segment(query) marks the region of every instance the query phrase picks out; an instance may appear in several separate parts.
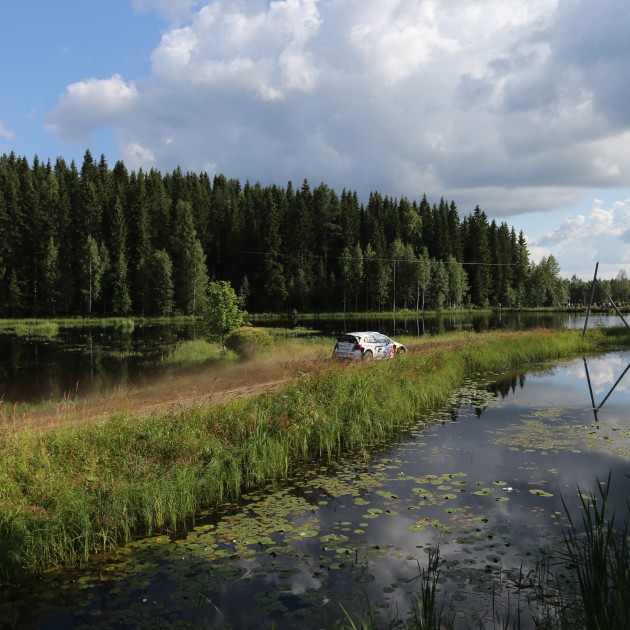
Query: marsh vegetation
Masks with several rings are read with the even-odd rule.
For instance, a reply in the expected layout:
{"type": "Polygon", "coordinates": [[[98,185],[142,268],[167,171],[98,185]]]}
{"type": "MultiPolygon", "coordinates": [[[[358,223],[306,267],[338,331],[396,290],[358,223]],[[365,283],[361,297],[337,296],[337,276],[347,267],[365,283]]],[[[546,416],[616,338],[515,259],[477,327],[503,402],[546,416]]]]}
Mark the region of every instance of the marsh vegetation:
{"type": "MultiPolygon", "coordinates": [[[[23,573],[38,572],[55,565],[79,565],[91,562],[96,552],[139,553],[146,545],[134,542],[140,533],[152,535],[174,554],[184,529],[199,533],[216,529],[232,540],[239,529],[233,520],[215,521],[227,501],[246,501],[257,515],[257,533],[251,531],[230,551],[228,538],[194,543],[217,550],[211,558],[250,557],[253,545],[274,561],[295,541],[319,537],[320,527],[309,518],[314,506],[345,493],[370,503],[357,525],[332,525],[331,551],[343,563],[354,554],[357,570],[363,566],[356,559],[396,555],[395,542],[382,546],[379,552],[354,540],[347,534],[376,519],[393,517],[400,510],[398,494],[373,483],[379,476],[365,470],[398,470],[398,456],[388,464],[369,464],[375,448],[398,440],[407,432],[418,433],[453,414],[451,397],[459,391],[464,380],[474,374],[505,371],[537,361],[587,354],[627,341],[624,331],[591,331],[585,339],[577,332],[536,331],[516,333],[453,336],[425,342],[427,346],[395,361],[362,366],[334,366],[326,364],[275,393],[205,408],[192,408],[179,413],[141,418],[121,413],[104,422],[43,432],[27,430],[3,434],[1,448],[5,455],[0,466],[0,551],[3,583],[14,583],[23,573]],[[314,464],[332,472],[314,504],[307,491],[301,501],[290,488],[314,464]],[[267,521],[270,495],[276,517],[267,521]],[[209,530],[200,519],[204,509],[208,515],[209,530]],[[352,464],[344,458],[351,453],[360,455],[352,464]],[[373,504],[378,496],[384,505],[373,504]]],[[[432,466],[426,462],[412,474],[401,469],[396,481],[412,478],[427,496],[415,509],[429,509],[442,494],[458,496],[452,489],[465,488],[468,495],[499,504],[496,485],[490,481],[475,488],[471,480],[458,476],[458,466],[438,473],[418,474],[432,466]]],[[[440,522],[419,518],[411,531],[417,535],[427,530],[445,533],[440,522]]],[[[119,557],[108,569],[117,581],[130,578],[119,557]]],[[[494,398],[475,387],[468,395],[477,407],[494,398]]],[[[529,495],[542,502],[548,489],[538,484],[529,495]]],[[[454,509],[466,522],[476,523],[474,514],[454,509]]]]}

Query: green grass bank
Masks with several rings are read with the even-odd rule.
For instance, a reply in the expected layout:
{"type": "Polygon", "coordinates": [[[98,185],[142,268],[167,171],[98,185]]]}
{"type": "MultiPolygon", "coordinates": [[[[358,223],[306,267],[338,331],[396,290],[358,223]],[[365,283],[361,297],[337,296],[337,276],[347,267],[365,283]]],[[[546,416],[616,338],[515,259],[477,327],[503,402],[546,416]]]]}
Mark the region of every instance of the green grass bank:
{"type": "Polygon", "coordinates": [[[464,334],[449,336],[445,343],[427,343],[394,361],[354,365],[324,364],[319,371],[301,376],[276,393],[233,401],[225,405],[191,409],[177,414],[142,418],[120,414],[104,422],[64,427],[42,432],[28,430],[0,433],[0,586],[22,573],[41,571],[55,564],[86,561],[95,552],[107,550],[138,535],[191,525],[196,509],[238,497],[245,490],[269,481],[283,479],[292,467],[311,458],[331,459],[345,449],[359,450],[390,439],[422,415],[443,405],[468,374],[490,371],[504,371],[533,362],[594,353],[616,345],[630,345],[630,335],[626,329],[590,331],[584,339],[580,331],[533,331],[513,333],[464,334]]]}

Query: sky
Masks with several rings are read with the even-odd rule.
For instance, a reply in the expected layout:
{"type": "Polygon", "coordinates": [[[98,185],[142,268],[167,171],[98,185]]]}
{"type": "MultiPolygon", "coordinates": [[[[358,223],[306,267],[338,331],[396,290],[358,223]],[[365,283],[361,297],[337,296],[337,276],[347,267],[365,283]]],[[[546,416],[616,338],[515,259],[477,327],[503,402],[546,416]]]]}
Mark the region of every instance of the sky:
{"type": "Polygon", "coordinates": [[[479,205],[490,218],[524,232],[532,260],[554,255],[564,277],[592,278],[598,261],[600,278],[613,278],[623,269],[630,276],[630,7],[628,0],[113,0],[22,0],[3,3],[0,38],[0,152],[53,161],[60,156],[81,165],[86,149],[112,166],[121,159],[130,170],[155,168],[165,173],[177,168],[280,186],[326,183],[337,191],[355,190],[364,202],[372,190],[397,198],[455,201],[462,218],[479,205]]]}

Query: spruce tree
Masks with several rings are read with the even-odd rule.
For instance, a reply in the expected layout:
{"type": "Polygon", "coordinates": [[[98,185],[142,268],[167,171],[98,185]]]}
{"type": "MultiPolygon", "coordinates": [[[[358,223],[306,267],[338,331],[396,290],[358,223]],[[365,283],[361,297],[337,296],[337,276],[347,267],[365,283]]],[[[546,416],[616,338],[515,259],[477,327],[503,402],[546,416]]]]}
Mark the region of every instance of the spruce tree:
{"type": "Polygon", "coordinates": [[[111,267],[111,280],[110,278],[112,301],[112,313],[119,316],[126,315],[130,313],[132,303],[129,288],[129,276],[127,246],[127,225],[126,220],[120,200],[116,199],[112,232],[111,267]]]}
{"type": "Polygon", "coordinates": [[[174,315],[174,300],[173,267],[172,262],[168,253],[164,250],[153,250],[150,263],[151,275],[151,290],[148,296],[148,304],[151,314],[168,317],[174,315]]]}
{"type": "Polygon", "coordinates": [[[50,236],[43,259],[42,266],[42,274],[41,293],[43,310],[46,315],[52,316],[56,316],[60,294],[60,285],[61,277],[59,263],[59,252],[53,237],[50,236]]]}

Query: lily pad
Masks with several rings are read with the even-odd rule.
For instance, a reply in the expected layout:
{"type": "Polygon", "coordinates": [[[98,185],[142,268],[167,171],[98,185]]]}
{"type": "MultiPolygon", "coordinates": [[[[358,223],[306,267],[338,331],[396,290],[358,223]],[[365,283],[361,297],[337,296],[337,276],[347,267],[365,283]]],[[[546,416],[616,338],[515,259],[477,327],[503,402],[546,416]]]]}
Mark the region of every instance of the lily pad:
{"type": "Polygon", "coordinates": [[[535,495],[545,497],[552,497],[553,495],[554,494],[541,489],[530,489],[529,492],[535,495]]]}

